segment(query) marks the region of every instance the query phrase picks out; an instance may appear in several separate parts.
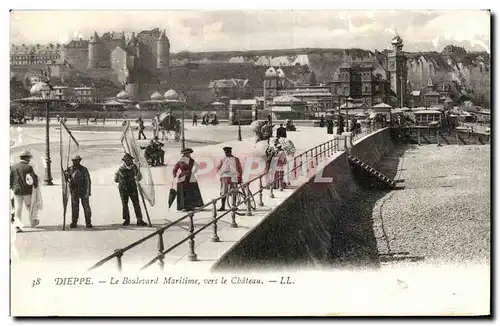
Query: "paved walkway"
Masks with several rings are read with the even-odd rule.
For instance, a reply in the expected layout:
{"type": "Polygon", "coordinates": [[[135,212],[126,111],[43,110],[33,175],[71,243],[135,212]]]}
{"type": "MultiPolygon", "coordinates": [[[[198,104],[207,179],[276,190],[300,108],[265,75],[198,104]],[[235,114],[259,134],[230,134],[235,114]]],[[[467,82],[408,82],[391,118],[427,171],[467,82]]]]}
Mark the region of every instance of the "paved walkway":
{"type": "MultiPolygon", "coordinates": [[[[155,181],[156,205],[148,208],[154,228],[121,227],[121,205],[116,184],[112,180],[117,166],[91,171],[93,182],[91,202],[95,230],[76,229],[61,232],[62,213],[60,180],[54,180],[57,185],[42,188],[44,208],[40,215],[41,225],[35,229],[28,229],[23,233],[17,234],[16,245],[21,262],[66,262],[74,260],[85,263],[85,268],[112,253],[114,249],[123,247],[149,234],[159,226],[184,216],[185,213],[176,211],[174,202],[170,211],[167,206],[168,191],[172,184],[172,166],[179,157],[178,153],[170,153],[166,158],[168,165],[164,167],[152,168],[151,172],[155,181]]],[[[200,261],[197,266],[201,266],[204,262],[210,264],[233,243],[238,240],[264,217],[268,211],[274,208],[293,192],[292,188],[282,192],[275,191],[276,198],[270,200],[268,190],[264,192],[264,207],[260,207],[254,216],[237,216],[238,228],[230,228],[229,223],[231,219],[229,214],[219,222],[219,236],[223,242],[213,243],[209,240],[213,232],[211,226],[196,236],[196,247],[200,261]]],[[[262,151],[255,146],[253,138],[246,138],[242,142],[236,141],[196,148],[193,158],[202,164],[198,179],[203,198],[206,203],[219,196],[219,178],[213,171],[216,163],[223,155],[222,146],[232,146],[234,154],[240,157],[245,162],[258,161],[262,151]]],[[[289,132],[289,138],[294,142],[299,153],[331,139],[332,135],[326,134],[326,129],[301,127],[301,132],[289,132]]],[[[127,253],[124,257],[124,267],[127,262],[144,263],[153,258],[157,250],[157,241],[150,240],[127,253]]],[[[165,247],[172,245],[188,235],[189,222],[183,222],[165,232],[165,247]]],[[[166,260],[167,264],[178,262],[186,259],[188,244],[187,242],[167,255],[166,260]]],[[[195,214],[195,228],[201,227],[212,218],[212,210],[195,214]]],[[[265,166],[262,162],[253,165],[253,170],[247,164],[245,180],[259,174],[265,166]],[[255,171],[249,175],[249,170],[255,171]]],[[[66,221],[69,222],[71,213],[68,206],[66,221]]],[[[259,188],[256,182],[251,189],[254,193],[259,188]]],[[[80,223],[83,223],[83,212],[80,212],[80,223]]],[[[134,214],[131,208],[132,222],[134,222],[134,214]]],[[[113,268],[116,263],[108,263],[113,268]]]]}

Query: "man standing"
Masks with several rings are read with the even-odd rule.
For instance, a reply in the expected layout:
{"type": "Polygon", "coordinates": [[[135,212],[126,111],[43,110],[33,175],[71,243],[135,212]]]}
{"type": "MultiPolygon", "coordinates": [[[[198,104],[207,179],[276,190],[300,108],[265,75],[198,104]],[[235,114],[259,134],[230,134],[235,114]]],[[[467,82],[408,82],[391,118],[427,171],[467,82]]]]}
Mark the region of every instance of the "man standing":
{"type": "Polygon", "coordinates": [[[84,211],[85,223],[87,228],[92,228],[91,219],[91,211],[89,202],[89,198],[91,195],[91,181],[90,174],[87,168],[80,164],[82,159],[78,154],[72,160],[73,165],[68,168],[64,173],[66,179],[69,184],[69,188],[71,196],[72,220],[69,228],[76,228],[79,217],[79,210],[80,200],[84,211]]]}
{"type": "Polygon", "coordinates": [[[32,196],[34,188],[38,188],[38,177],[35,173],[32,166],[29,163],[32,158],[30,151],[25,151],[20,154],[20,162],[10,167],[10,188],[14,194],[14,199],[15,213],[14,217],[16,226],[18,231],[22,231],[22,224],[21,219],[23,207],[23,202],[30,214],[30,223],[32,227],[36,227],[40,223],[31,212],[32,206],[32,196]]]}
{"type": "Polygon", "coordinates": [[[287,138],[287,134],[286,129],[283,125],[282,123],[281,123],[279,128],[277,129],[276,133],[276,137],[279,138],[287,138]]]}
{"type": "MultiPolygon", "coordinates": [[[[221,189],[220,193],[222,197],[225,195],[238,184],[242,182],[242,167],[239,158],[232,155],[232,147],[224,147],[223,150],[225,153],[225,157],[221,159],[217,167],[217,171],[220,175],[221,189]]],[[[224,211],[226,202],[227,196],[222,198],[222,204],[218,211],[224,211]]]]}
{"type": "Polygon", "coordinates": [[[145,125],[144,127],[144,122],[140,116],[137,120],[137,122],[139,125],[139,131],[138,140],[142,139],[141,138],[141,134],[144,138],[145,139],[147,139],[144,133],[145,125]]]}
{"type": "Polygon", "coordinates": [[[138,191],[136,182],[141,180],[142,176],[138,167],[133,162],[134,158],[130,154],[126,153],[122,159],[124,163],[115,174],[114,181],[118,183],[118,187],[122,203],[122,208],[123,226],[127,226],[130,225],[130,217],[128,205],[129,197],[133,204],[138,226],[147,226],[143,219],[138,197],[138,191]]]}
{"type": "Polygon", "coordinates": [[[193,114],[193,118],[192,123],[193,126],[197,126],[197,122],[198,118],[196,114],[193,114]]]}
{"type": "Polygon", "coordinates": [[[153,138],[157,138],[159,129],[159,122],[158,115],[156,115],[152,120],[153,136],[153,138]]]}

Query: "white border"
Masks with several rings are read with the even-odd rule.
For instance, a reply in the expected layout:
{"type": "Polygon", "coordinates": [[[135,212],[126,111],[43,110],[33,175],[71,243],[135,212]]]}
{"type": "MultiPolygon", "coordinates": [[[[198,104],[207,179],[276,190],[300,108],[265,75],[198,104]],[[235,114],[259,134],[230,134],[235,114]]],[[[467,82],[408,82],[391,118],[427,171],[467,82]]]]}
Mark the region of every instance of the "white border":
{"type": "MultiPolygon", "coordinates": [[[[68,2],[48,0],[42,2],[24,1],[16,1],[6,5],[2,12],[5,16],[5,24],[1,31],[4,50],[0,53],[4,56],[2,68],[3,76],[9,76],[8,43],[9,45],[9,19],[8,8],[24,9],[40,7],[46,8],[83,9],[113,9],[117,8],[130,9],[137,9],[138,4],[143,9],[157,9],[161,8],[168,9],[197,9],[201,8],[214,9],[228,9],[224,1],[218,0],[206,1],[152,2],[139,2],[109,1],[105,3],[101,1],[88,0],[83,8],[81,2],[68,2]]],[[[267,1],[253,1],[243,7],[237,8],[237,3],[231,3],[231,9],[293,9],[348,9],[340,6],[349,4],[349,9],[360,9],[373,8],[378,4],[378,9],[452,9],[448,7],[435,8],[441,4],[434,1],[426,0],[408,3],[412,8],[402,6],[406,2],[400,1],[388,1],[382,2],[363,1],[334,4],[330,1],[310,1],[281,1],[280,3],[267,1]]],[[[470,1],[458,0],[453,2],[454,7],[458,9],[469,9],[498,8],[498,2],[488,1],[470,1]]],[[[9,297],[8,296],[9,280],[8,276],[9,272],[8,265],[4,263],[2,270],[3,277],[2,288],[4,294],[2,298],[2,317],[8,316],[9,297]]],[[[5,128],[1,128],[5,133],[1,143],[3,153],[7,153],[9,149],[8,140],[8,109],[3,111],[5,128]]],[[[7,213],[8,207],[6,186],[1,189],[4,200],[1,201],[3,212],[7,213]]],[[[3,262],[8,262],[8,245],[5,241],[1,253],[3,262]]],[[[5,154],[1,163],[3,171],[7,171],[9,156],[5,154]]],[[[8,107],[7,99],[8,99],[7,87],[3,87],[2,90],[5,107],[8,107]]],[[[9,236],[7,227],[2,227],[3,238],[6,242],[9,236]]],[[[7,317],[4,324],[10,324],[14,321],[7,317]]],[[[100,324],[104,322],[93,321],[93,324],[100,324]]],[[[43,324],[47,324],[51,321],[44,321],[43,324]]],[[[139,323],[134,321],[133,324],[139,323]]],[[[340,322],[336,320],[332,322],[340,322]]]]}

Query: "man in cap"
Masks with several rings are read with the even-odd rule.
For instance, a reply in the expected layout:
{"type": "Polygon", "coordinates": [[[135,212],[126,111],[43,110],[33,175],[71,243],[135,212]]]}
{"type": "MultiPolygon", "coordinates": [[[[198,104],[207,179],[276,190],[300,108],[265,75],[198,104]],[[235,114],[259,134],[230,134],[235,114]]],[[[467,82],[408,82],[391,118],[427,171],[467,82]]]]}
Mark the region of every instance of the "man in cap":
{"type": "Polygon", "coordinates": [[[126,153],[122,160],[124,163],[114,175],[114,181],[118,183],[118,187],[122,203],[122,208],[123,226],[127,226],[130,225],[130,217],[128,205],[129,197],[133,204],[138,226],[147,226],[143,219],[138,197],[138,191],[136,182],[140,181],[142,177],[140,170],[133,162],[134,158],[130,154],[126,153]]]}
{"type": "Polygon", "coordinates": [[[145,149],[145,157],[149,165],[154,166],[164,165],[164,158],[165,152],[161,148],[165,145],[164,144],[158,141],[158,137],[156,135],[153,140],[150,141],[150,144],[147,145],[145,149]]]}
{"type": "Polygon", "coordinates": [[[91,219],[91,210],[89,202],[89,198],[91,195],[91,178],[88,169],[81,164],[82,158],[78,155],[72,158],[72,165],[64,173],[66,180],[69,184],[69,188],[71,197],[72,221],[69,228],[76,228],[79,217],[79,210],[80,200],[84,211],[85,223],[87,228],[92,228],[91,219]]]}
{"type": "MultiPolygon", "coordinates": [[[[242,167],[239,158],[232,155],[232,147],[223,147],[223,151],[225,152],[225,157],[221,159],[217,167],[217,171],[220,175],[221,187],[221,196],[225,195],[238,184],[242,182],[242,167]]],[[[222,198],[222,204],[218,211],[224,211],[226,202],[227,196],[222,198]]]]}
{"type": "Polygon", "coordinates": [[[30,222],[32,227],[36,227],[39,223],[38,219],[34,219],[31,213],[32,198],[33,190],[38,187],[38,177],[35,173],[33,168],[29,163],[32,158],[30,151],[23,151],[20,155],[20,162],[10,167],[10,189],[14,192],[15,222],[18,231],[22,231],[22,226],[21,219],[23,207],[23,202],[30,214],[30,222]]]}

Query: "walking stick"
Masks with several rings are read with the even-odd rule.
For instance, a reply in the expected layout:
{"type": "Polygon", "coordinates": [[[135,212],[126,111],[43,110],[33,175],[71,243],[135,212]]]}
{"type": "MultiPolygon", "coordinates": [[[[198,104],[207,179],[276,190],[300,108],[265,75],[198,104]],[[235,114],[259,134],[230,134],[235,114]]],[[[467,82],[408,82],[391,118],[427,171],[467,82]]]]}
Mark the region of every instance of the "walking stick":
{"type": "Polygon", "coordinates": [[[139,191],[144,207],[146,214],[147,219],[150,227],[152,227],[152,225],[149,214],[144,197],[143,192],[141,187],[139,187],[139,191]]]}

